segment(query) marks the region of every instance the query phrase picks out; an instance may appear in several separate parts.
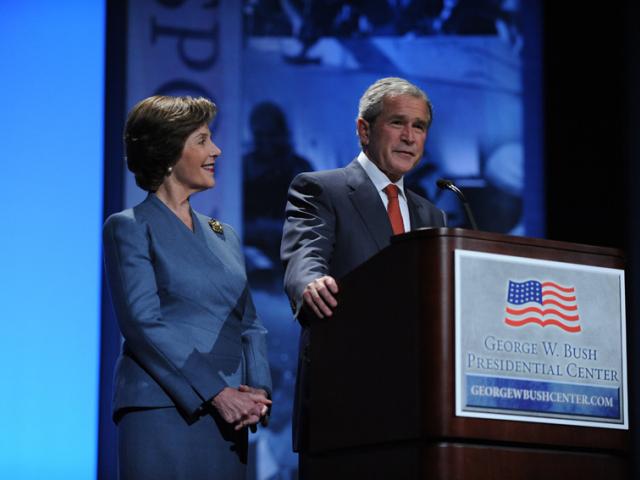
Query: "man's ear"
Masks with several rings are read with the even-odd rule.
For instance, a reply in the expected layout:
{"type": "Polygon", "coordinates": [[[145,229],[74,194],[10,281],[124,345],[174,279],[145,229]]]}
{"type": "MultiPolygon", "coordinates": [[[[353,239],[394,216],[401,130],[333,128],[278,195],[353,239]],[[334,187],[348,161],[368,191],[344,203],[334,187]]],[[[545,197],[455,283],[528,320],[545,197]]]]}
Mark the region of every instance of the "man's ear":
{"type": "Polygon", "coordinates": [[[370,138],[370,123],[365,120],[361,118],[357,118],[357,133],[360,139],[360,142],[362,146],[368,145],[370,138]]]}

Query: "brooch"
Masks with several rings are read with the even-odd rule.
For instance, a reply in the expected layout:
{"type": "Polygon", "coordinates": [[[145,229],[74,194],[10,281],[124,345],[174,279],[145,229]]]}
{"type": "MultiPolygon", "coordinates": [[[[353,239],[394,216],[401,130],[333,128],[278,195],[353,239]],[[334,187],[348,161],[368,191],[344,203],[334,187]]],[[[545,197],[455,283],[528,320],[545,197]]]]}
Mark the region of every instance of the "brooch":
{"type": "Polygon", "coordinates": [[[208,221],[208,223],[212,231],[218,234],[222,234],[223,232],[223,226],[218,220],[212,219],[208,221]]]}

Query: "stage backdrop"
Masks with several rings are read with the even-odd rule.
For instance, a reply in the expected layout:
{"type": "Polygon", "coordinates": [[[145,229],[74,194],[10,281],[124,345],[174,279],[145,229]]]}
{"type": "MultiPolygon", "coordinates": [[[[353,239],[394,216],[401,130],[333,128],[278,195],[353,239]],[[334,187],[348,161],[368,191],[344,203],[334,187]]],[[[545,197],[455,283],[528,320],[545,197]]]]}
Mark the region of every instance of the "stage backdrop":
{"type": "MultiPolygon", "coordinates": [[[[202,95],[212,97],[221,109],[212,133],[223,153],[216,167],[217,184],[215,190],[194,196],[193,206],[201,212],[232,224],[243,235],[248,270],[258,311],[269,331],[270,360],[275,384],[273,417],[269,428],[251,436],[254,460],[250,477],[259,479],[296,478],[296,458],[291,452],[291,415],[298,330],[282,291],[282,270],[278,254],[287,186],[297,172],[345,166],[359,151],[355,128],[358,99],[369,84],[383,76],[404,76],[427,91],[436,109],[422,164],[407,179],[407,184],[447,211],[450,226],[465,226],[465,217],[452,193],[438,191],[434,181],[440,177],[451,178],[464,189],[474,209],[481,230],[535,236],[543,236],[540,103],[539,12],[533,2],[503,1],[324,1],[222,0],[209,2],[137,0],[128,3],[127,107],[154,93],[202,95]]],[[[125,205],[132,206],[145,197],[126,171],[125,205]]]]}

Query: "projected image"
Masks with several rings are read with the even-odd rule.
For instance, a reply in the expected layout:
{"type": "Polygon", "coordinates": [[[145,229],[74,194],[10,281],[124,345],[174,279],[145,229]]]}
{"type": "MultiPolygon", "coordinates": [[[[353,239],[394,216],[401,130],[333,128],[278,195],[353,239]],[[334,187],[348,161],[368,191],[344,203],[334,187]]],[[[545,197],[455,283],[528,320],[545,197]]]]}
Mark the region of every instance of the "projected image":
{"type": "Polygon", "coordinates": [[[247,259],[248,273],[255,287],[265,290],[279,292],[283,289],[281,280],[283,271],[280,259],[280,243],[284,220],[284,212],[288,187],[292,179],[299,173],[312,170],[312,166],[307,159],[296,153],[291,142],[291,137],[286,114],[278,104],[267,101],[254,105],[249,114],[250,142],[250,151],[243,156],[243,185],[244,197],[243,208],[245,255],[247,259]]]}
{"type": "Polygon", "coordinates": [[[523,117],[521,55],[523,39],[518,23],[518,1],[462,1],[373,1],[297,2],[249,1],[245,8],[245,33],[248,38],[244,57],[245,75],[245,107],[267,100],[283,105],[291,124],[302,125],[293,137],[301,153],[317,168],[329,168],[346,165],[357,153],[353,124],[359,96],[367,85],[380,76],[402,76],[419,85],[429,94],[435,107],[434,121],[422,166],[411,175],[407,183],[448,212],[449,226],[467,226],[457,203],[450,193],[437,191],[434,180],[441,176],[451,178],[467,191],[481,229],[495,232],[525,234],[522,222],[522,193],[524,186],[523,117]]]}
{"type": "Polygon", "coordinates": [[[282,290],[282,270],[278,254],[287,185],[297,172],[343,167],[360,153],[355,128],[358,100],[367,86],[384,76],[401,76],[425,89],[434,106],[434,118],[421,164],[406,178],[406,185],[447,212],[449,226],[468,226],[464,213],[453,193],[437,189],[436,179],[443,177],[453,180],[466,194],[481,230],[524,235],[523,198],[525,165],[523,120],[522,53],[524,42],[518,1],[469,1],[461,0],[405,1],[247,0],[244,5],[243,98],[243,149],[245,254],[257,307],[270,333],[270,353],[276,397],[273,428],[261,431],[254,445],[258,459],[255,476],[260,479],[296,478],[297,459],[291,452],[291,410],[299,331],[282,290]]]}
{"type": "Polygon", "coordinates": [[[298,55],[288,56],[288,61],[300,63],[320,63],[320,59],[307,53],[320,39],[327,37],[358,38],[374,36],[489,35],[498,36],[515,45],[522,46],[522,37],[518,24],[519,0],[373,0],[342,0],[328,1],[324,0],[292,1],[264,0],[248,0],[245,7],[245,34],[252,37],[265,36],[295,37],[301,43],[298,55]]]}

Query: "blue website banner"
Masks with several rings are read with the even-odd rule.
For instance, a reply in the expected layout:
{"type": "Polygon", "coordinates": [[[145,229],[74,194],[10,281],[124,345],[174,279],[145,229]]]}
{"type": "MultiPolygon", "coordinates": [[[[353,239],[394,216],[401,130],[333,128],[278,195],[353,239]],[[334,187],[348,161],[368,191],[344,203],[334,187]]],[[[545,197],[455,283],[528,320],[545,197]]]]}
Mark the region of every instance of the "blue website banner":
{"type": "Polygon", "coordinates": [[[618,388],[603,387],[524,380],[508,378],[471,375],[466,375],[466,407],[490,408],[512,410],[527,412],[562,414],[621,420],[619,392],[618,388]]]}

